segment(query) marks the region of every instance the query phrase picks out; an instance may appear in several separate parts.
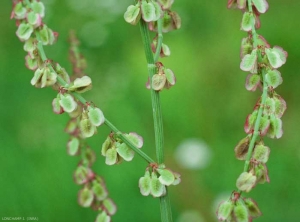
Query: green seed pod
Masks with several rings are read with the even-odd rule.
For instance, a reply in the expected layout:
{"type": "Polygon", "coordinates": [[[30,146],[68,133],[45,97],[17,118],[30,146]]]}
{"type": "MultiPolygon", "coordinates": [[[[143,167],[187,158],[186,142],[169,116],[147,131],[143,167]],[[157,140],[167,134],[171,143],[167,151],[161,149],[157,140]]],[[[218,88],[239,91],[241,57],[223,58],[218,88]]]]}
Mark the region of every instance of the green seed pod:
{"type": "Polygon", "coordinates": [[[155,12],[155,8],[152,2],[147,2],[146,0],[142,0],[141,7],[142,16],[144,21],[146,22],[150,22],[155,20],[156,16],[155,12]]]}
{"type": "Polygon", "coordinates": [[[247,32],[252,30],[252,28],[255,22],[255,19],[252,13],[248,12],[244,12],[241,25],[241,29],[247,32]]]}
{"type": "Polygon", "coordinates": [[[157,171],[160,175],[159,178],[158,178],[161,184],[168,186],[174,183],[175,179],[175,177],[172,171],[168,169],[157,169],[157,171]]]}
{"type": "Polygon", "coordinates": [[[79,205],[81,205],[83,207],[90,207],[94,199],[94,197],[93,192],[87,187],[85,187],[79,191],[78,196],[78,201],[79,205]]]}
{"type": "Polygon", "coordinates": [[[178,173],[177,172],[173,172],[173,173],[175,177],[175,179],[172,185],[178,185],[181,181],[181,175],[178,173]]]}
{"type": "Polygon", "coordinates": [[[67,152],[70,156],[74,156],[78,154],[79,153],[80,143],[79,139],[75,137],[72,137],[67,144],[67,152]]]}
{"type": "Polygon", "coordinates": [[[155,1],[151,0],[153,1],[151,1],[155,9],[155,17],[153,21],[157,21],[163,14],[163,12],[160,5],[155,1]]]}
{"type": "Polygon", "coordinates": [[[287,108],[287,106],[285,100],[283,98],[276,94],[273,98],[275,102],[275,117],[280,118],[281,118],[287,108]]]}
{"type": "Polygon", "coordinates": [[[104,142],[102,146],[101,152],[102,156],[106,156],[106,153],[108,149],[112,148],[112,142],[110,136],[108,136],[104,142]]]}
{"type": "Polygon", "coordinates": [[[146,171],[144,177],[141,177],[139,180],[139,185],[140,191],[143,196],[148,196],[150,193],[150,186],[151,180],[149,171],[146,171]]]}
{"type": "Polygon", "coordinates": [[[269,87],[270,86],[274,88],[274,89],[280,85],[281,83],[282,85],[283,80],[281,76],[281,73],[277,70],[270,70],[266,75],[266,81],[269,87]]]}
{"type": "Polygon", "coordinates": [[[102,211],[102,212],[98,214],[95,222],[110,222],[111,220],[110,215],[109,217],[105,211],[102,211]]]}
{"type": "Polygon", "coordinates": [[[253,49],[255,50],[252,50],[251,54],[248,54],[244,56],[241,62],[240,66],[241,70],[246,71],[246,72],[251,71],[252,74],[255,70],[257,65],[257,49],[253,49]]]}
{"type": "Polygon", "coordinates": [[[143,138],[141,136],[134,132],[130,132],[129,134],[125,134],[128,139],[138,148],[142,148],[143,144],[143,138]]]}
{"type": "Polygon", "coordinates": [[[22,40],[22,42],[27,40],[31,37],[31,33],[32,35],[34,28],[33,30],[33,26],[27,23],[21,23],[18,28],[16,34],[20,40],[21,42],[22,40]]]}
{"type": "Polygon", "coordinates": [[[26,55],[25,58],[25,64],[28,69],[31,70],[35,71],[38,67],[38,63],[37,59],[33,59],[28,55],[26,55]]]}
{"type": "Polygon", "coordinates": [[[133,159],[134,155],[135,154],[133,150],[128,147],[125,143],[118,143],[117,141],[116,145],[116,149],[119,155],[126,161],[131,161],[133,159]]]}
{"type": "Polygon", "coordinates": [[[106,157],[105,162],[108,165],[112,165],[116,164],[118,160],[117,156],[117,152],[115,147],[111,147],[113,148],[108,149],[105,154],[106,157]]]}
{"type": "Polygon", "coordinates": [[[42,23],[42,21],[41,16],[33,11],[29,11],[31,12],[28,12],[26,18],[27,16],[27,22],[31,25],[36,28],[37,27],[41,25],[42,23]]]}
{"type": "Polygon", "coordinates": [[[174,1],[175,0],[158,0],[158,2],[162,7],[163,10],[170,9],[174,1]]]}
{"type": "Polygon", "coordinates": [[[255,218],[261,216],[262,214],[259,208],[258,207],[256,202],[250,198],[244,198],[243,201],[244,199],[244,204],[245,204],[248,210],[249,215],[253,218],[255,218]]]}
{"type": "Polygon", "coordinates": [[[218,208],[216,213],[217,215],[217,217],[219,221],[223,221],[227,220],[230,216],[233,210],[234,206],[233,202],[230,200],[225,201],[221,202],[218,208]]]}
{"type": "Polygon", "coordinates": [[[270,118],[270,125],[267,136],[274,139],[275,138],[277,138],[278,139],[282,137],[283,133],[282,125],[282,121],[281,119],[276,117],[273,114],[270,118]]]}
{"type": "Polygon", "coordinates": [[[273,98],[267,97],[266,99],[265,106],[263,110],[263,114],[269,116],[273,114],[274,114],[275,110],[275,100],[273,98]]]}
{"type": "Polygon", "coordinates": [[[80,78],[76,78],[74,81],[73,85],[72,85],[67,89],[70,91],[74,91],[79,93],[83,93],[91,89],[92,87],[92,82],[91,78],[87,76],[84,76],[80,78]]]}
{"type": "Polygon", "coordinates": [[[276,69],[280,67],[284,64],[285,64],[287,56],[287,52],[282,49],[281,47],[276,46],[272,49],[266,48],[265,51],[268,59],[271,66],[276,69]]]}
{"type": "Polygon", "coordinates": [[[270,148],[261,144],[259,144],[255,146],[254,151],[252,157],[253,158],[258,161],[264,163],[266,163],[268,161],[270,153],[270,148]]]}
{"type": "Polygon", "coordinates": [[[159,180],[157,177],[157,175],[153,172],[151,175],[150,192],[151,193],[153,197],[158,197],[163,196],[164,192],[164,186],[159,180]]]}
{"type": "Polygon", "coordinates": [[[107,199],[108,193],[108,192],[104,184],[97,181],[95,179],[92,184],[92,190],[95,196],[95,198],[99,201],[103,201],[106,197],[107,199]]]}
{"type": "Polygon", "coordinates": [[[117,207],[116,205],[111,198],[107,198],[103,201],[103,205],[105,209],[107,214],[110,215],[114,215],[117,211],[117,207]]]}
{"type": "Polygon", "coordinates": [[[27,12],[26,7],[23,6],[22,2],[18,2],[14,7],[13,9],[13,13],[12,16],[14,16],[10,18],[14,18],[13,17],[16,19],[25,19],[26,15],[27,12]]]}
{"type": "Polygon", "coordinates": [[[91,122],[89,119],[82,118],[82,120],[80,122],[79,126],[81,133],[84,138],[92,137],[95,133],[96,132],[96,128],[91,122]]]}
{"type": "Polygon", "coordinates": [[[76,109],[77,105],[77,104],[73,97],[69,94],[65,93],[66,94],[60,94],[60,100],[59,102],[64,111],[69,113],[70,112],[74,111],[76,109]]]}
{"type": "Polygon", "coordinates": [[[252,189],[256,182],[257,177],[252,174],[247,172],[243,172],[239,177],[237,180],[236,185],[239,190],[243,191],[248,192],[252,189]]]}
{"type": "Polygon", "coordinates": [[[256,74],[251,74],[251,73],[247,76],[246,81],[246,82],[245,86],[248,91],[255,91],[260,84],[261,86],[261,79],[260,75],[256,74]]]}
{"type": "Polygon", "coordinates": [[[234,218],[236,219],[236,222],[247,222],[249,221],[249,217],[248,210],[246,206],[242,200],[238,200],[235,205],[233,211],[234,218]]]}
{"type": "Polygon", "coordinates": [[[140,3],[139,5],[139,3],[135,5],[130,5],[127,9],[124,15],[124,17],[125,21],[133,25],[136,25],[139,21],[141,17],[140,3]]]}
{"type": "Polygon", "coordinates": [[[103,124],[105,120],[103,113],[99,108],[94,108],[90,107],[88,111],[88,116],[91,122],[94,126],[99,126],[103,124]]]}
{"type": "Polygon", "coordinates": [[[251,54],[251,53],[253,49],[252,41],[247,37],[245,38],[243,38],[241,43],[240,56],[242,59],[245,55],[250,54],[251,54]]]}
{"type": "Polygon", "coordinates": [[[252,0],[252,1],[258,12],[262,14],[266,12],[267,11],[269,6],[267,1],[265,0],[252,0]]]}
{"type": "Polygon", "coordinates": [[[89,178],[89,175],[92,174],[92,171],[88,168],[84,166],[80,165],[76,168],[76,169],[73,176],[74,180],[76,184],[81,185],[87,183],[89,178]]]}
{"type": "Polygon", "coordinates": [[[166,79],[167,80],[165,75],[163,74],[155,74],[154,76],[153,74],[152,81],[152,87],[154,90],[159,91],[163,89],[166,83],[166,79]]]}
{"type": "Polygon", "coordinates": [[[171,86],[175,85],[176,82],[176,78],[172,70],[170,69],[165,69],[164,71],[166,78],[168,82],[171,86]]]}
{"type": "Polygon", "coordinates": [[[24,46],[25,47],[23,47],[26,52],[33,52],[37,48],[34,38],[29,38],[29,39],[25,41],[24,46]]]}
{"type": "Polygon", "coordinates": [[[171,53],[170,49],[166,44],[162,43],[160,57],[167,57],[171,55],[171,53]]]}
{"type": "Polygon", "coordinates": [[[43,18],[45,15],[45,7],[43,3],[39,1],[40,2],[34,1],[31,3],[31,7],[35,13],[37,13],[43,18]]]}

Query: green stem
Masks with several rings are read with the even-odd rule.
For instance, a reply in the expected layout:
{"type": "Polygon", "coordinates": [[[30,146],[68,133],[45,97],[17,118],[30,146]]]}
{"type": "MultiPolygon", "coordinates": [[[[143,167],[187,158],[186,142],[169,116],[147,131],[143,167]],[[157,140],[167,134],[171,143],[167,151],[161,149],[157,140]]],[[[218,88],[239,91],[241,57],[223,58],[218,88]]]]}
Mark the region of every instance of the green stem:
{"type": "MultiPolygon", "coordinates": [[[[244,167],[244,172],[248,172],[250,163],[250,159],[251,159],[256,140],[257,140],[258,135],[260,134],[259,129],[262,116],[263,110],[265,106],[266,100],[268,93],[268,87],[265,80],[265,70],[266,69],[262,68],[261,75],[262,76],[263,92],[261,97],[261,101],[259,110],[257,116],[254,126],[254,131],[250,142],[248,151],[244,167]]],[[[255,27],[255,23],[254,25],[253,23],[252,28],[253,48],[256,49],[257,47],[258,39],[255,27]]],[[[252,16],[254,16],[252,9],[252,0],[248,0],[248,9],[251,14],[252,12],[252,16]]],[[[258,62],[257,60],[258,66],[262,61],[262,59],[260,50],[257,50],[257,52],[258,62]]]]}
{"type": "Polygon", "coordinates": [[[157,22],[157,27],[158,35],[157,46],[154,58],[154,62],[157,62],[159,58],[161,50],[163,40],[162,27],[163,23],[162,25],[163,22],[161,17],[157,22]]]}
{"type": "MultiPolygon", "coordinates": [[[[151,47],[151,43],[149,35],[149,31],[146,23],[141,19],[140,22],[140,28],[143,42],[145,51],[146,58],[148,65],[148,71],[151,90],[152,107],[153,111],[154,127],[156,149],[156,153],[159,165],[164,162],[164,156],[163,147],[164,143],[163,126],[159,92],[152,89],[152,78],[156,71],[155,60],[152,53],[151,47]]],[[[168,190],[165,196],[160,197],[160,201],[161,217],[162,222],[172,222],[172,215],[170,202],[168,194],[168,190]]]]}
{"type": "MultiPolygon", "coordinates": [[[[114,132],[115,132],[120,139],[133,150],[137,153],[145,160],[149,163],[154,163],[156,162],[140,149],[138,148],[120,132],[108,119],[105,119],[105,124],[114,132]]],[[[43,62],[45,62],[47,59],[48,60],[46,55],[41,41],[40,40],[40,36],[38,32],[35,32],[38,42],[37,46],[39,54],[43,62]]],[[[53,72],[57,74],[57,80],[59,84],[63,87],[67,87],[68,86],[67,82],[63,81],[65,80],[59,76],[50,63],[47,64],[47,65],[50,69],[53,72]]],[[[83,104],[87,104],[87,100],[77,92],[71,92],[72,95],[83,104]]]]}

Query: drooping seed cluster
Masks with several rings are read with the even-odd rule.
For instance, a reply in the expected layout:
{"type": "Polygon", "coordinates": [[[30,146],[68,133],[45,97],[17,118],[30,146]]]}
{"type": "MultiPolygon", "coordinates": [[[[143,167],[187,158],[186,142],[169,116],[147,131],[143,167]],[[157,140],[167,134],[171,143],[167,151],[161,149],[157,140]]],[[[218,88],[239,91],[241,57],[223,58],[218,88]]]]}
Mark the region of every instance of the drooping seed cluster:
{"type": "Polygon", "coordinates": [[[283,82],[280,71],[276,70],[286,63],[288,53],[278,46],[271,47],[264,37],[256,33],[256,29],[261,27],[259,16],[267,11],[269,7],[267,0],[228,0],[228,8],[237,8],[243,11],[243,16],[241,26],[241,30],[246,31],[249,35],[242,39],[240,54],[242,60],[240,66],[241,70],[249,73],[246,79],[245,88],[250,91],[256,91],[257,88],[262,90],[262,94],[255,105],[252,113],[247,116],[244,129],[248,135],[240,141],[234,149],[237,159],[245,161],[244,172],[240,174],[236,182],[239,192],[233,192],[234,194],[229,200],[221,203],[217,212],[218,219],[222,221],[252,221],[252,219],[261,215],[261,213],[256,204],[253,200],[240,198],[242,192],[249,192],[258,184],[262,184],[270,181],[266,164],[269,158],[270,148],[264,144],[263,137],[267,136],[270,138],[280,138],[283,134],[281,118],[286,109],[286,103],[282,97],[275,92],[275,88],[283,82]]]}

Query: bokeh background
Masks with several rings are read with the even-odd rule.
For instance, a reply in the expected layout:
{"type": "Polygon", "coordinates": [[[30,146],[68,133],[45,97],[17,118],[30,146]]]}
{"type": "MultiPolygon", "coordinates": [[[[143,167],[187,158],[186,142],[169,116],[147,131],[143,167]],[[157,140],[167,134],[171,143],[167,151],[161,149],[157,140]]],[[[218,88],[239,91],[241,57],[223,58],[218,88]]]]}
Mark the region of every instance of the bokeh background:
{"type": "MultiPolygon", "coordinates": [[[[241,12],[225,8],[227,1],[176,1],[172,8],[182,16],[182,29],[165,35],[164,42],[171,47],[172,57],[162,59],[163,64],[175,72],[177,79],[176,86],[161,93],[165,135],[166,164],[182,174],[182,183],[178,186],[169,188],[175,222],[214,222],[216,206],[219,201],[227,198],[234,189],[236,180],[243,168],[243,162],[235,159],[233,150],[238,141],[245,136],[243,127],[246,116],[251,112],[260,92],[248,92],[244,87],[246,74],[239,69],[239,49],[241,40],[246,34],[240,30],[241,12]]],[[[64,132],[65,123],[70,119],[67,115],[54,115],[51,109],[51,102],[56,94],[52,89],[36,89],[29,84],[33,73],[25,68],[23,45],[15,35],[16,29],[14,21],[10,20],[11,1],[1,1],[0,14],[0,179],[0,217],[39,217],[39,221],[60,222],[94,221],[96,213],[77,204],[77,193],[80,187],[74,184],[72,175],[79,158],[68,156],[66,152],[68,137],[64,132]]],[[[68,34],[70,29],[75,29],[82,43],[81,49],[88,62],[87,74],[93,79],[93,90],[85,94],[86,98],[96,103],[119,129],[125,132],[135,131],[144,137],[144,151],[155,158],[154,139],[150,95],[144,86],[147,79],[147,68],[139,29],[124,22],[123,14],[131,0],[101,0],[46,0],[46,24],[59,33],[59,41],[53,46],[46,48],[48,57],[58,62],[70,71],[71,67],[68,61],[68,34]]],[[[265,139],[266,144],[272,149],[268,165],[271,183],[257,186],[253,191],[246,195],[256,200],[263,213],[256,221],[267,222],[299,222],[300,188],[299,172],[300,152],[299,148],[300,110],[300,79],[299,16],[300,4],[298,0],[279,1],[269,1],[270,8],[267,14],[261,16],[262,28],[258,31],[273,45],[282,46],[289,54],[286,65],[280,68],[284,81],[277,91],[287,101],[288,109],[283,117],[284,135],[280,140],[265,139]]],[[[118,205],[118,211],[112,220],[118,222],[160,222],[159,200],[140,196],[137,180],[143,175],[146,165],[137,155],[132,162],[110,167],[104,164],[104,159],[100,154],[101,145],[110,131],[103,125],[97,135],[87,141],[97,154],[97,161],[93,169],[105,178],[111,196],[118,205]]]]}

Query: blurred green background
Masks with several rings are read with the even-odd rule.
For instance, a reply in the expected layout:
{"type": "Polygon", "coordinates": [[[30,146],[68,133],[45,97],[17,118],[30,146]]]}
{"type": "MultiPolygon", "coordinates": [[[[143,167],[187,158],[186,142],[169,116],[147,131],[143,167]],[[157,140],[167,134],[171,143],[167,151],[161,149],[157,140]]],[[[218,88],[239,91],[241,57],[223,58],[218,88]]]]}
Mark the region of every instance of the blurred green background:
{"type": "MultiPolygon", "coordinates": [[[[171,47],[172,57],[162,59],[163,64],[175,72],[177,79],[176,86],[161,93],[165,134],[166,164],[182,174],[182,184],[170,189],[174,220],[178,222],[215,222],[216,204],[223,198],[227,198],[234,189],[236,180],[243,168],[243,162],[235,159],[233,150],[238,141],[245,136],[243,127],[246,116],[251,112],[260,92],[248,92],[244,87],[246,74],[239,69],[239,50],[241,39],[247,34],[239,30],[242,12],[225,8],[228,1],[176,1],[173,7],[182,17],[182,28],[164,36],[164,42],[171,47]],[[178,150],[186,147],[187,157],[178,150]]],[[[66,143],[69,137],[63,131],[69,117],[65,115],[54,115],[51,109],[51,102],[56,94],[52,89],[36,89],[29,84],[34,73],[25,68],[23,45],[15,35],[16,30],[15,21],[9,20],[11,9],[11,1],[1,1],[0,14],[0,139],[0,217],[39,217],[39,221],[59,222],[94,221],[96,213],[77,204],[77,193],[80,187],[74,184],[72,174],[79,159],[66,155],[66,143]]],[[[93,79],[93,90],[85,94],[86,98],[96,103],[119,129],[125,132],[135,131],[144,137],[144,151],[154,158],[155,154],[150,94],[144,87],[147,77],[147,68],[139,28],[125,23],[123,15],[131,0],[100,0],[47,0],[45,21],[50,28],[59,32],[59,40],[55,45],[46,48],[48,57],[58,62],[69,70],[67,37],[70,29],[76,30],[82,43],[81,49],[88,62],[87,74],[93,79]]],[[[273,0],[266,15],[261,16],[262,27],[258,32],[266,38],[270,44],[282,46],[289,54],[286,65],[279,69],[285,82],[276,90],[287,101],[288,109],[283,117],[284,137],[278,140],[265,139],[266,144],[272,149],[268,165],[271,183],[257,186],[248,196],[256,200],[263,213],[256,221],[267,222],[299,222],[300,191],[299,168],[300,157],[299,142],[300,105],[299,68],[300,57],[299,38],[299,17],[300,3],[296,0],[283,1],[273,0]]],[[[118,222],[160,222],[159,200],[151,197],[141,197],[138,187],[138,180],[143,174],[147,164],[137,156],[132,162],[110,167],[104,164],[104,159],[100,154],[101,145],[110,131],[104,126],[88,142],[97,154],[97,161],[93,169],[105,179],[111,196],[118,205],[118,211],[112,220],[118,222]]]]}

